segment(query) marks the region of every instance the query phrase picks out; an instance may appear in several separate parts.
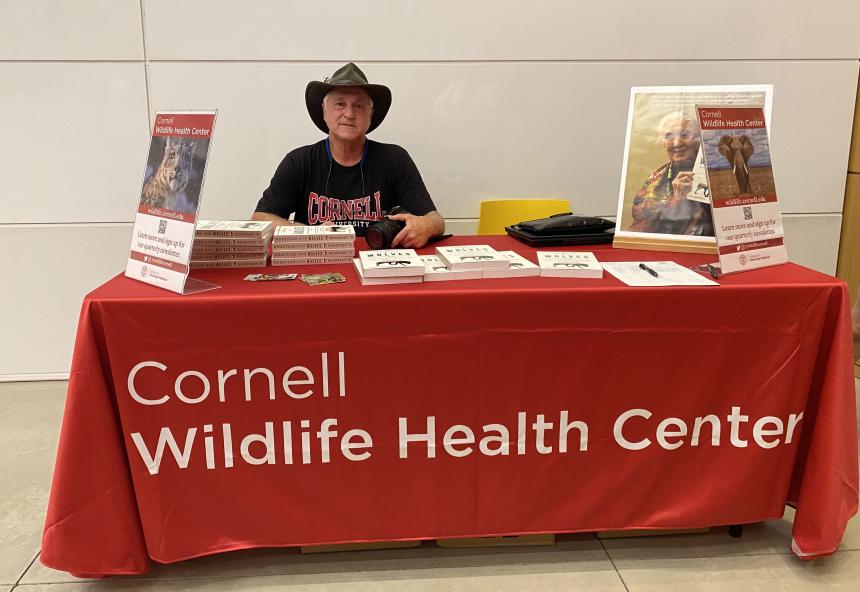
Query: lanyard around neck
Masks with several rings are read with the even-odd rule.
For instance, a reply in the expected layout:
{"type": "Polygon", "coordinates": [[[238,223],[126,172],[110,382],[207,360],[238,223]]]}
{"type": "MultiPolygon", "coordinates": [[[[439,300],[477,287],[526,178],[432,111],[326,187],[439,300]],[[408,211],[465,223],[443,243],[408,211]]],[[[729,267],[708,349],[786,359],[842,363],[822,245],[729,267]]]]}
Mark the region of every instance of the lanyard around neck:
{"type": "MultiPolygon", "coordinates": [[[[368,151],[369,146],[369,142],[365,138],[365,143],[363,149],[361,158],[359,164],[362,169],[366,159],[368,151]]],[[[325,139],[325,145],[328,157],[330,163],[334,162],[333,156],[331,150],[329,137],[325,139]]]]}

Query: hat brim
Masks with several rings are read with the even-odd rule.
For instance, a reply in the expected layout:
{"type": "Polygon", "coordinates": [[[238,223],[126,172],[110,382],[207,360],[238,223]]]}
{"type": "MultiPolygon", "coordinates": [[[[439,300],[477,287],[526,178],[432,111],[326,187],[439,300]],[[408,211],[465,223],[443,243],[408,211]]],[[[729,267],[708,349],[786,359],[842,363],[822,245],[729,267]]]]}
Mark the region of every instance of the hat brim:
{"type": "Polygon", "coordinates": [[[307,110],[313,122],[323,133],[328,134],[329,130],[323,116],[322,101],[326,94],[333,89],[340,88],[359,88],[365,90],[373,101],[373,111],[370,124],[367,133],[371,132],[382,123],[391,105],[392,97],[390,89],[383,85],[374,84],[344,85],[334,85],[317,81],[311,81],[306,88],[305,96],[307,110]]]}

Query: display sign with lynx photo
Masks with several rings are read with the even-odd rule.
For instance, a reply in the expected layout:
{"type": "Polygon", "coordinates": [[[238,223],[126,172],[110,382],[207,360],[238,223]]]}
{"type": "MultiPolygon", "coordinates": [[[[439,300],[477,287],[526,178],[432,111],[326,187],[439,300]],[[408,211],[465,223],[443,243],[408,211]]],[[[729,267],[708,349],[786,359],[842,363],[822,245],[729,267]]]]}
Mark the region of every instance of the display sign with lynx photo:
{"type": "Polygon", "coordinates": [[[154,125],[141,193],[139,199],[125,276],[181,294],[186,294],[214,288],[219,286],[188,277],[190,259],[210,143],[216,115],[216,111],[196,112],[156,112],[154,125]]]}
{"type": "Polygon", "coordinates": [[[785,263],[788,259],[774,179],[764,112],[761,108],[699,105],[697,111],[707,173],[721,272],[728,273],[747,270],[785,263]]]}

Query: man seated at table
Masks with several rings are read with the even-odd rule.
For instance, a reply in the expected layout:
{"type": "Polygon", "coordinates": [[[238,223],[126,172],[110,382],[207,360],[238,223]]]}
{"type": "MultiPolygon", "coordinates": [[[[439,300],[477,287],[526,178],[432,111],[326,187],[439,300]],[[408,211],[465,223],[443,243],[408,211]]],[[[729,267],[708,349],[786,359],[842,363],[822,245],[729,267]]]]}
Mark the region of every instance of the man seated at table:
{"type": "Polygon", "coordinates": [[[395,206],[399,206],[407,212],[388,216],[405,223],[405,227],[392,241],[392,247],[419,248],[444,232],[444,219],[437,211],[417,168],[407,152],[399,146],[367,140],[366,135],[383,121],[391,104],[391,90],[386,86],[368,83],[366,76],[354,63],[348,63],[322,82],[312,81],[306,86],[305,101],[311,119],[328,137],[312,145],[297,148],[285,156],[257,205],[252,220],[272,220],[276,225],[295,224],[348,224],[353,226],[357,235],[363,236],[367,228],[395,206]],[[287,220],[294,213],[295,221],[287,220]]]}

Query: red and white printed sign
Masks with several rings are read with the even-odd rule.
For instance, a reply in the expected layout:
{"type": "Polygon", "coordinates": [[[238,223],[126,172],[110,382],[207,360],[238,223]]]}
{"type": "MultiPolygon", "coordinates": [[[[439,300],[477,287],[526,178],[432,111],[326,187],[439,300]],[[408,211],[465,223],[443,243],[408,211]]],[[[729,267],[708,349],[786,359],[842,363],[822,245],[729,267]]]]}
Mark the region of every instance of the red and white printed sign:
{"type": "Polygon", "coordinates": [[[135,221],[125,276],[181,294],[185,294],[218,287],[197,281],[189,282],[188,274],[190,258],[210,143],[216,115],[216,111],[195,112],[156,113],[149,153],[135,221]]]}
{"type": "Polygon", "coordinates": [[[784,233],[774,180],[764,113],[761,107],[697,106],[698,117],[711,197],[712,211],[720,264],[723,274],[760,268],[788,262],[788,256],[784,241],[784,233]]]}

